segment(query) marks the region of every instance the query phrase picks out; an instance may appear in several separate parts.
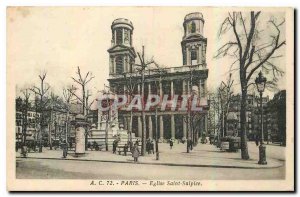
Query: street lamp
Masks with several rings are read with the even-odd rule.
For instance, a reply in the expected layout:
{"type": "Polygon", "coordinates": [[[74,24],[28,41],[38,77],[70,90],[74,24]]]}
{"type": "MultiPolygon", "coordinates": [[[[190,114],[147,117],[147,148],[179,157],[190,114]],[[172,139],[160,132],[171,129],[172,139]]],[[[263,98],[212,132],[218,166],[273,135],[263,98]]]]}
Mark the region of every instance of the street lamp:
{"type": "Polygon", "coordinates": [[[259,159],[258,164],[265,165],[267,164],[266,157],[266,147],[264,146],[263,137],[263,110],[262,99],[262,95],[264,91],[267,79],[263,76],[261,70],[258,76],[255,80],[255,81],[257,88],[257,89],[260,94],[260,99],[261,117],[261,135],[260,139],[259,154],[259,159]]]}

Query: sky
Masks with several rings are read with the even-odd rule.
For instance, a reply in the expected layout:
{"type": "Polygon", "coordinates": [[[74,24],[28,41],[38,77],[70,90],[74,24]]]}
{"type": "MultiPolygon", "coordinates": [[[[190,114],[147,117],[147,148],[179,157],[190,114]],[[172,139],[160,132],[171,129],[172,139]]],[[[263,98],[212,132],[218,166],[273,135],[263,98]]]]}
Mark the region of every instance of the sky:
{"type": "MultiPolygon", "coordinates": [[[[207,39],[207,66],[209,70],[208,82],[208,89],[213,91],[222,81],[227,79],[229,66],[233,60],[228,58],[217,59],[213,58],[217,50],[226,39],[231,39],[230,35],[220,40],[217,35],[221,23],[227,15],[228,10],[197,7],[10,7],[7,12],[7,67],[14,73],[12,77],[18,89],[24,88],[39,84],[38,74],[47,70],[46,82],[51,86],[51,91],[62,95],[62,88],[74,83],[71,77],[76,77],[77,66],[81,67],[82,73],[91,72],[95,77],[88,86],[94,96],[98,90],[103,89],[104,84],[108,84],[109,55],[107,51],[111,45],[111,22],[117,18],[126,18],[132,21],[134,27],[133,36],[133,45],[136,51],[141,51],[142,46],[145,45],[145,54],[148,59],[154,58],[156,62],[166,67],[182,66],[181,42],[183,34],[183,21],[186,14],[193,12],[201,12],[205,18],[204,35],[207,39]]],[[[284,16],[284,12],[264,12],[261,17],[261,26],[268,34],[271,30],[269,26],[264,26],[271,15],[276,15],[281,20],[284,16]]],[[[234,91],[239,92],[238,73],[234,73],[234,91]]],[[[275,60],[285,71],[285,57],[275,60]]],[[[280,80],[278,89],[285,89],[285,75],[280,80]]],[[[272,97],[272,92],[265,92],[272,97]]],[[[284,54],[284,47],[280,52],[284,54]]],[[[285,36],[285,31],[283,31],[283,39],[285,36]]]]}

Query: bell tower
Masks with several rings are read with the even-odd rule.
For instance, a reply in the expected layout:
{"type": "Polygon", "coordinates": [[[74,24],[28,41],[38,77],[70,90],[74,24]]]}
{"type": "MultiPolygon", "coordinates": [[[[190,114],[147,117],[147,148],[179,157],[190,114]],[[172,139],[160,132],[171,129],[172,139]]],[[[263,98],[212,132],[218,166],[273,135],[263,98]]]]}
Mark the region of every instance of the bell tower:
{"type": "Polygon", "coordinates": [[[195,65],[206,67],[206,54],[207,40],[203,35],[204,21],[202,13],[198,12],[194,12],[196,13],[191,13],[185,16],[183,24],[184,30],[184,35],[181,43],[182,49],[183,61],[183,65],[188,65],[186,66],[195,65]]]}
{"type": "Polygon", "coordinates": [[[118,18],[112,22],[111,28],[112,32],[111,48],[109,50],[108,48],[109,56],[109,75],[121,75],[126,72],[132,72],[132,66],[135,61],[136,55],[134,48],[132,46],[132,39],[133,27],[132,22],[127,19],[122,18],[118,18]]]}

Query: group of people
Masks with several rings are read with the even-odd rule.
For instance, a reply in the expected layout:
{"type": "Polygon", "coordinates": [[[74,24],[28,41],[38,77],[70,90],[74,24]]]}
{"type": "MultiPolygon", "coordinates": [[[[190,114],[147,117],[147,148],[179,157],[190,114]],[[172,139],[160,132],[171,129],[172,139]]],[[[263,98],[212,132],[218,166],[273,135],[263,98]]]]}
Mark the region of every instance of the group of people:
{"type": "MultiPolygon", "coordinates": [[[[191,139],[188,139],[187,142],[187,144],[191,151],[193,148],[193,143],[191,139]]],[[[170,150],[171,149],[172,149],[174,145],[174,140],[173,139],[169,139],[170,150]]],[[[181,141],[184,145],[185,141],[185,140],[181,140],[181,141]]],[[[179,144],[179,141],[178,142],[179,144]]]]}
{"type": "Polygon", "coordinates": [[[148,154],[152,154],[150,153],[154,154],[154,145],[153,140],[149,139],[147,139],[146,144],[146,150],[148,154]]]}
{"type": "MultiPolygon", "coordinates": [[[[137,162],[138,160],[139,154],[140,156],[140,151],[138,145],[139,147],[139,140],[137,140],[134,144],[134,145],[131,144],[133,143],[129,141],[124,145],[123,149],[125,157],[126,156],[129,149],[132,154],[133,159],[134,157],[134,162],[137,162]]],[[[113,141],[113,154],[116,154],[117,148],[120,140],[118,139],[117,139],[113,141]]]]}

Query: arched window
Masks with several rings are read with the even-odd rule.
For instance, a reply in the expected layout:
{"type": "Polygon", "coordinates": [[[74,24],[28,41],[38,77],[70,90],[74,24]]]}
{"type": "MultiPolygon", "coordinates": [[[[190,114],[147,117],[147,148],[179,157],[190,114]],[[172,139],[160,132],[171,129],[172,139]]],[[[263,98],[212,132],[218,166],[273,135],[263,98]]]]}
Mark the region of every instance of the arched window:
{"type": "Polygon", "coordinates": [[[191,53],[191,63],[192,65],[196,65],[198,63],[197,60],[197,51],[196,50],[192,50],[191,53]]]}
{"type": "Polygon", "coordinates": [[[123,33],[121,28],[117,28],[119,29],[116,29],[116,44],[122,44],[123,40],[123,33]]]}
{"type": "Polygon", "coordinates": [[[123,57],[121,56],[117,56],[116,59],[116,74],[122,74],[124,72],[123,61],[123,57]]]}
{"type": "Polygon", "coordinates": [[[191,25],[191,33],[195,33],[196,31],[196,25],[194,21],[193,21],[191,25]]]}

